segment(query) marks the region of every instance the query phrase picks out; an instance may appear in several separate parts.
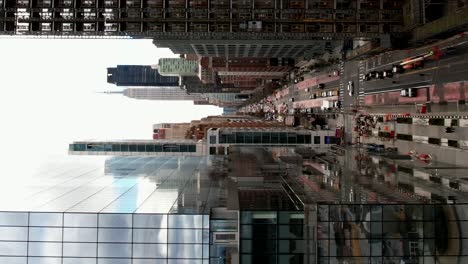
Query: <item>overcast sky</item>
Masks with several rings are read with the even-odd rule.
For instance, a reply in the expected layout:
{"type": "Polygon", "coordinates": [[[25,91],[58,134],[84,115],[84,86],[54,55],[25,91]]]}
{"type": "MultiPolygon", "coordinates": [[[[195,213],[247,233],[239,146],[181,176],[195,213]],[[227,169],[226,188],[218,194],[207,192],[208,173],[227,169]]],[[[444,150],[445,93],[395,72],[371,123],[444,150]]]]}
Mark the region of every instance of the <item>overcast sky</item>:
{"type": "Polygon", "coordinates": [[[148,40],[108,40],[24,39],[0,39],[0,109],[1,122],[0,137],[2,141],[1,157],[12,161],[14,156],[30,154],[45,158],[49,155],[66,153],[69,143],[75,140],[94,139],[152,139],[152,124],[162,122],[183,122],[222,112],[221,108],[210,106],[195,106],[190,102],[172,102],[137,100],[118,95],[109,95],[96,93],[97,91],[116,90],[122,89],[106,83],[106,68],[117,64],[144,65],[155,64],[160,57],[177,57],[167,49],[158,49],[148,40]]]}

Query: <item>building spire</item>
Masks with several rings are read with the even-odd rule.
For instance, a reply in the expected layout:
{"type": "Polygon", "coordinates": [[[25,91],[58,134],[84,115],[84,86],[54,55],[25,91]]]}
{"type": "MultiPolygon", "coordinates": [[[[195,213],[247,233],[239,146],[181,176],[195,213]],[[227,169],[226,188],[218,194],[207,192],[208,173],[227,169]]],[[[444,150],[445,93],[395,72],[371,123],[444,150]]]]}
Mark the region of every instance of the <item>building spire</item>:
{"type": "Polygon", "coordinates": [[[95,93],[110,94],[124,94],[124,93],[123,89],[122,91],[105,91],[97,92],[95,93]]]}

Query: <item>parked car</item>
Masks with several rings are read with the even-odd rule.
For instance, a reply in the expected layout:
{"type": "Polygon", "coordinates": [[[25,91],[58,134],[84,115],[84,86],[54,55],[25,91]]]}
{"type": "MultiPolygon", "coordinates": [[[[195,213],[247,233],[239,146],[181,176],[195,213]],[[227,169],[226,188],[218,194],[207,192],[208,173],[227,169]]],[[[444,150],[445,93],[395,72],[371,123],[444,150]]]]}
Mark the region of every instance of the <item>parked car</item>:
{"type": "Polygon", "coordinates": [[[385,78],[384,73],[385,72],[379,71],[376,73],[376,79],[384,79],[385,78]]]}
{"type": "Polygon", "coordinates": [[[417,90],[414,88],[409,88],[407,89],[402,89],[400,93],[400,96],[405,97],[416,97],[417,95],[417,90]]]}
{"type": "Polygon", "coordinates": [[[402,67],[404,66],[397,65],[393,65],[392,68],[392,72],[395,73],[402,73],[406,70],[402,67]]]}
{"type": "Polygon", "coordinates": [[[388,78],[392,78],[393,76],[393,71],[391,70],[384,70],[383,73],[383,77],[388,78]]]}
{"type": "Polygon", "coordinates": [[[353,81],[348,81],[347,88],[349,96],[353,96],[354,92],[354,85],[353,81]]]}

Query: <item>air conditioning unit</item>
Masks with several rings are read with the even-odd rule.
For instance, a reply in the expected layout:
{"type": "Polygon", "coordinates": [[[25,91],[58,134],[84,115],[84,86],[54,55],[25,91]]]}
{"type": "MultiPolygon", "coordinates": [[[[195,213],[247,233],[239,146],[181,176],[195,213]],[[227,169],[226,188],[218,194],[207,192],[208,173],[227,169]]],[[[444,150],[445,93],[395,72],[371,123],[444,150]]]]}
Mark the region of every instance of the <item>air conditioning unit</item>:
{"type": "Polygon", "coordinates": [[[216,244],[237,244],[238,242],[238,233],[236,232],[213,232],[213,243],[216,244]]]}

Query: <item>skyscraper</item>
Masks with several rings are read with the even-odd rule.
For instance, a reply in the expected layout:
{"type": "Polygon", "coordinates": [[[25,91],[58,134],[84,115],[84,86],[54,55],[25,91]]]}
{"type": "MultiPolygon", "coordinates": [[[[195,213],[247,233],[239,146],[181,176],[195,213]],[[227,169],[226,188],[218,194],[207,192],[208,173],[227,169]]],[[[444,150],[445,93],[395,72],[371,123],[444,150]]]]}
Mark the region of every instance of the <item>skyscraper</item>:
{"type": "Polygon", "coordinates": [[[124,264],[173,263],[194,264],[217,263],[246,264],[251,263],[304,264],[333,263],[461,263],[468,252],[466,244],[468,203],[465,182],[449,177],[451,172],[440,171],[436,174],[424,168],[410,169],[407,160],[398,164],[377,155],[368,163],[363,163],[365,157],[353,149],[349,159],[342,156],[322,156],[315,161],[302,159],[301,155],[288,151],[275,151],[267,148],[243,145],[231,147],[228,155],[203,157],[188,156],[178,157],[170,153],[164,157],[112,157],[101,163],[86,161],[74,156],[75,162],[68,165],[54,164],[51,170],[40,172],[31,179],[3,186],[0,202],[0,262],[11,264],[40,263],[124,264]]]}
{"type": "Polygon", "coordinates": [[[168,47],[175,53],[209,56],[252,57],[294,57],[302,52],[319,47],[325,47],[317,53],[324,53],[328,46],[342,46],[341,40],[354,37],[377,38],[384,34],[399,33],[402,29],[402,0],[369,0],[357,1],[323,0],[196,0],[192,1],[180,0],[98,0],[1,0],[0,5],[0,33],[5,34],[71,36],[90,37],[129,37],[154,39],[154,44],[160,47],[168,47]]]}
{"type": "Polygon", "coordinates": [[[199,65],[198,60],[188,60],[184,58],[160,58],[157,67],[160,74],[166,76],[199,76],[199,65]]]}
{"type": "Polygon", "coordinates": [[[188,100],[195,101],[204,100],[204,97],[200,94],[187,94],[187,92],[183,90],[179,87],[175,87],[168,86],[170,87],[153,87],[149,88],[145,87],[131,88],[124,89],[123,91],[119,92],[110,91],[104,93],[113,94],[122,94],[130,98],[145,100],[167,100],[171,101],[184,100],[188,100]]]}
{"type": "Polygon", "coordinates": [[[176,76],[163,76],[159,73],[157,69],[150,68],[152,66],[138,65],[118,65],[117,67],[111,68],[107,68],[107,82],[119,86],[179,86],[179,78],[176,76]]]}

